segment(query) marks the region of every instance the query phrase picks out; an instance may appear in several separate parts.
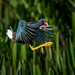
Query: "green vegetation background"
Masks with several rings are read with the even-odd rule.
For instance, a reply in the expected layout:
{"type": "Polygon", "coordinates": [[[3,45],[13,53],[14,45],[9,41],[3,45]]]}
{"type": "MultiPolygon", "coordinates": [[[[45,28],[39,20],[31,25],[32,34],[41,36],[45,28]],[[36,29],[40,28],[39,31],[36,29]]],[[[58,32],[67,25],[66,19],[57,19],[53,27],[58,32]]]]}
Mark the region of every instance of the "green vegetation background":
{"type": "MultiPolygon", "coordinates": [[[[75,75],[75,0],[0,0],[0,75],[75,75]],[[43,50],[45,50],[45,54],[42,54],[40,49],[36,51],[31,51],[31,50],[27,44],[23,45],[14,43],[7,37],[6,32],[10,25],[12,27],[14,31],[16,31],[19,20],[24,20],[27,22],[31,21],[35,22],[39,20],[41,18],[42,18],[46,19],[49,24],[53,26],[51,27],[55,30],[53,31],[57,34],[55,34],[52,40],[54,43],[52,47],[47,47],[43,50]]],[[[33,45],[36,46],[36,44],[33,45]]]]}

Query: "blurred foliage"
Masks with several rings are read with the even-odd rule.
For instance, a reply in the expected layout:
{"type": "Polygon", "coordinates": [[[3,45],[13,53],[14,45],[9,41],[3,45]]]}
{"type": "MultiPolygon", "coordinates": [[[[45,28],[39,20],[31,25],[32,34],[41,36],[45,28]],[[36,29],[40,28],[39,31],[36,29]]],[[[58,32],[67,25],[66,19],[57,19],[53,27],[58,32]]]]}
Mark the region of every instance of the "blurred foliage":
{"type": "Polygon", "coordinates": [[[0,75],[56,75],[74,75],[75,73],[75,38],[75,0],[0,0],[0,75]],[[54,43],[54,45],[50,48],[51,47],[46,47],[45,50],[45,54],[42,55],[40,49],[36,51],[31,51],[28,45],[26,43],[25,45],[17,44],[13,43],[6,35],[6,32],[10,25],[15,31],[16,31],[19,20],[24,20],[27,22],[31,21],[35,22],[39,20],[41,18],[45,18],[49,24],[51,24],[54,30],[55,34],[52,40],[54,43]]]}

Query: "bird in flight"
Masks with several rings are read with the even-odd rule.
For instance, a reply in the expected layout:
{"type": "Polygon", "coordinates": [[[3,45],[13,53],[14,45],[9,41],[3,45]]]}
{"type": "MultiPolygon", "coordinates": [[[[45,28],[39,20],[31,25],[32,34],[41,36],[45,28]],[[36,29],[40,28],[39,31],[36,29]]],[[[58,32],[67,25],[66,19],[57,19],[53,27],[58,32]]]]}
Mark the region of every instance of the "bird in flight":
{"type": "Polygon", "coordinates": [[[52,30],[45,19],[40,19],[39,21],[34,23],[35,22],[26,22],[23,20],[19,21],[17,30],[15,33],[12,28],[8,29],[6,33],[9,38],[14,42],[24,44],[26,43],[30,46],[31,50],[34,50],[32,51],[37,50],[40,48],[41,48],[43,54],[44,51],[43,50],[44,45],[45,46],[50,46],[54,43],[53,42],[49,42],[50,38],[49,40],[48,36],[52,37],[54,33],[53,34],[52,30]],[[33,42],[41,43],[45,43],[43,44],[42,44],[34,48],[33,46],[33,42]]]}

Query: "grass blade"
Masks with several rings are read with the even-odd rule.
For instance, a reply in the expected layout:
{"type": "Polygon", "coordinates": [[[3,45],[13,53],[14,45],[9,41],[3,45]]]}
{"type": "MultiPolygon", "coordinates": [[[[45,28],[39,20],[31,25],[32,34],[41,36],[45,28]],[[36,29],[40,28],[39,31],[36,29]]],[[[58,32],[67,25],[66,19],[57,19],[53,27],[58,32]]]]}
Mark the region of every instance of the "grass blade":
{"type": "Polygon", "coordinates": [[[13,61],[12,59],[13,65],[13,75],[16,75],[16,62],[17,58],[16,60],[17,56],[17,44],[14,44],[12,51],[13,55],[13,61]]]}
{"type": "Polygon", "coordinates": [[[38,65],[36,65],[36,71],[37,75],[41,75],[41,73],[40,66],[38,65]]]}
{"type": "Polygon", "coordinates": [[[60,70],[61,70],[60,65],[60,58],[59,53],[60,55],[59,50],[59,32],[57,32],[56,37],[56,51],[57,55],[56,59],[57,57],[57,62],[60,70]]]}
{"type": "Polygon", "coordinates": [[[73,43],[75,49],[75,12],[72,12],[72,25],[73,37],[73,43]]]}
{"type": "Polygon", "coordinates": [[[4,66],[5,61],[4,58],[2,64],[1,75],[6,75],[5,64],[4,66]]]}

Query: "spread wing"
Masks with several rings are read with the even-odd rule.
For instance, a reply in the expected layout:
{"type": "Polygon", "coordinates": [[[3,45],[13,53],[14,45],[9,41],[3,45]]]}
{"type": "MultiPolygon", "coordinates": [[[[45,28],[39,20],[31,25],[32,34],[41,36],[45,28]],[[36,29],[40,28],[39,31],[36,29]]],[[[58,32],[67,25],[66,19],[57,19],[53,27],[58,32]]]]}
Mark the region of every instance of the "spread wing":
{"type": "Polygon", "coordinates": [[[44,25],[40,26],[40,27],[35,34],[36,35],[34,39],[35,42],[41,43],[51,40],[51,36],[52,37],[54,33],[53,33],[51,28],[49,27],[51,26],[47,26],[44,25]],[[50,38],[48,38],[49,35],[50,38]]]}
{"type": "MultiPolygon", "coordinates": [[[[30,33],[29,33],[30,35],[32,31],[34,34],[32,41],[39,42],[37,43],[42,43],[48,41],[50,41],[52,36],[53,36],[54,33],[51,31],[54,29],[51,29],[51,26],[48,26],[42,25],[39,27],[40,26],[36,27],[38,26],[29,25],[28,26],[30,33]],[[49,35],[50,38],[48,38],[49,35]]],[[[36,25],[35,22],[34,24],[36,25]]]]}
{"type": "Polygon", "coordinates": [[[25,31],[21,32],[21,37],[19,41],[18,39],[18,43],[20,40],[20,43],[27,43],[32,45],[33,44],[33,40],[35,36],[35,32],[37,31],[37,28],[33,28],[26,25],[24,30],[25,31]]]}

